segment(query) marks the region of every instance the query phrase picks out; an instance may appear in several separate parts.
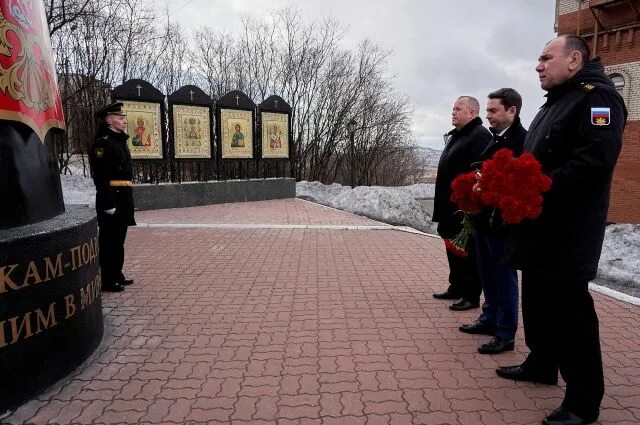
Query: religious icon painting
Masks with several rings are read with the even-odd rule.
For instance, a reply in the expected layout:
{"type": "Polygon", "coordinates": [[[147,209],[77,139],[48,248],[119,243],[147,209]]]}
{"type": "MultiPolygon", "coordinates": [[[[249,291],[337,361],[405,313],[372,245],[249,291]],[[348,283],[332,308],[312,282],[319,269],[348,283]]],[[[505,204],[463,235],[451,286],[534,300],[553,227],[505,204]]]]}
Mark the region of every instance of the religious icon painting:
{"type": "Polygon", "coordinates": [[[119,100],[123,105],[123,110],[126,114],[127,120],[127,132],[129,135],[128,144],[131,154],[132,159],[163,159],[162,143],[161,122],[160,103],[139,102],[123,100],[119,100]]]}
{"type": "Polygon", "coordinates": [[[220,113],[221,131],[221,150],[223,159],[240,159],[253,158],[253,144],[252,121],[252,115],[251,111],[243,110],[221,109],[220,113]]]}
{"type": "Polygon", "coordinates": [[[210,127],[210,114],[209,107],[184,105],[173,105],[173,132],[175,147],[175,158],[211,158],[210,127]]]}
{"type": "Polygon", "coordinates": [[[288,158],[289,154],[289,143],[288,136],[289,132],[288,123],[288,115],[280,113],[261,112],[262,132],[262,158],[288,158]]]}

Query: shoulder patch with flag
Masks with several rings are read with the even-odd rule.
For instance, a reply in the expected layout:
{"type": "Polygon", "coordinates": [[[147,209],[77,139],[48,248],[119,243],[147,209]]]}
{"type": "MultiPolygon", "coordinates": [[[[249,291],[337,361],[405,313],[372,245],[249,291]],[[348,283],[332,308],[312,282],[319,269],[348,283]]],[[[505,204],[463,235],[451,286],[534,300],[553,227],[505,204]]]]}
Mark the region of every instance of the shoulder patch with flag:
{"type": "Polygon", "coordinates": [[[591,107],[591,123],[596,126],[605,126],[609,125],[610,121],[610,108],[600,107],[591,107]]]}

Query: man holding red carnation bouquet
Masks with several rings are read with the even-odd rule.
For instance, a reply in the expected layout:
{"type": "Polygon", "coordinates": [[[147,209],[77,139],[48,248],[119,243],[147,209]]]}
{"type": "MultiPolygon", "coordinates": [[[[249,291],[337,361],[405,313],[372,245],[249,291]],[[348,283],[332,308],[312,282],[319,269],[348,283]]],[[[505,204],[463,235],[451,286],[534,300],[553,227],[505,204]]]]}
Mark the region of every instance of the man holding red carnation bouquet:
{"type": "Polygon", "coordinates": [[[536,69],[547,99],[529,128],[523,151],[534,155],[542,167],[542,172],[551,177],[551,188],[544,194],[541,212],[537,218],[524,220],[514,227],[511,259],[522,272],[522,308],[526,343],[531,350],[527,358],[521,365],[497,368],[497,375],[509,379],[556,385],[558,369],[566,383],[565,397],[561,406],[544,419],[543,423],[549,425],[579,425],[592,423],[597,420],[604,391],[604,382],[597,316],[587,283],[595,277],[602,246],[609,202],[612,175],[620,151],[627,112],[624,104],[598,58],[589,60],[590,50],[585,40],[572,34],[552,39],[543,49],[536,69]]]}
{"type": "Polygon", "coordinates": [[[491,133],[482,126],[482,121],[479,115],[479,104],[476,98],[466,96],[461,96],[455,101],[452,113],[452,124],[455,128],[447,134],[448,140],[439,160],[435,188],[434,205],[432,221],[438,223],[437,231],[440,236],[445,239],[447,257],[450,271],[449,278],[449,287],[445,292],[433,294],[434,298],[457,300],[449,309],[456,311],[463,311],[479,307],[481,288],[474,256],[473,247],[465,245],[462,250],[457,250],[449,241],[462,230],[463,222],[463,215],[451,198],[452,190],[450,185],[459,174],[472,170],[471,164],[478,161],[482,153],[491,139],[491,133]]]}
{"type": "MultiPolygon", "coordinates": [[[[499,209],[484,208],[483,213],[472,217],[473,226],[475,231],[473,238],[480,280],[485,299],[480,316],[474,323],[460,326],[460,332],[490,335],[494,338],[479,347],[478,351],[483,354],[495,354],[513,350],[518,321],[518,280],[516,268],[505,262],[508,237],[499,209]]],[[[522,105],[521,95],[513,88],[503,88],[489,94],[486,110],[493,140],[480,156],[482,161],[488,160],[500,149],[509,149],[515,157],[521,154],[525,137],[527,132],[521,124],[519,116],[522,105]]]]}

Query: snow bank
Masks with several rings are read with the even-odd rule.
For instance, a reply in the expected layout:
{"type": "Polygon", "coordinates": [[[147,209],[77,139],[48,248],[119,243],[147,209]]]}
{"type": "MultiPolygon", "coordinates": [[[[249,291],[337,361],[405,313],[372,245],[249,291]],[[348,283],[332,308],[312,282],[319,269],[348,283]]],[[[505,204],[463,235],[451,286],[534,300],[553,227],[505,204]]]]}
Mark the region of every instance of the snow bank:
{"type": "Polygon", "coordinates": [[[303,181],[296,184],[297,197],[313,201],[325,205],[387,223],[397,225],[406,225],[428,233],[435,233],[435,226],[431,221],[431,217],[416,200],[416,198],[427,198],[432,191],[429,185],[423,184],[399,188],[359,186],[353,189],[336,183],[329,185],[324,185],[318,182],[309,182],[303,181]]]}
{"type": "Polygon", "coordinates": [[[397,187],[392,189],[402,190],[409,194],[415,199],[429,199],[434,198],[435,194],[435,184],[426,184],[416,184],[408,186],[397,187]]]}
{"type": "Polygon", "coordinates": [[[95,186],[91,178],[84,177],[80,174],[75,174],[71,175],[60,175],[63,191],[64,203],[68,205],[88,205],[94,208],[95,204],[95,186]]]}
{"type": "Polygon", "coordinates": [[[632,283],[640,284],[640,225],[634,224],[614,224],[607,227],[605,231],[605,237],[598,272],[598,277],[609,280],[621,283],[632,283]]]}

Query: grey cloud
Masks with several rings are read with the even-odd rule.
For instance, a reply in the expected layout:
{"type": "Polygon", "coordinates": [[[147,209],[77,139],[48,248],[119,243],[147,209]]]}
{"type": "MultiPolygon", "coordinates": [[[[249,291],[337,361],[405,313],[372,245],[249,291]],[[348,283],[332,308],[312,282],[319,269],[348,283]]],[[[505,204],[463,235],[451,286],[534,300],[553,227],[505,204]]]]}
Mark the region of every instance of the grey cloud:
{"type": "Polygon", "coordinates": [[[394,84],[398,91],[407,94],[415,110],[413,127],[416,138],[423,145],[441,149],[441,136],[450,122],[450,112],[453,101],[461,94],[476,96],[482,102],[490,91],[500,87],[513,87],[520,91],[524,99],[523,120],[527,125],[543,101],[542,95],[534,69],[537,57],[544,44],[553,37],[555,0],[494,0],[490,1],[464,0],[443,1],[439,0],[326,0],[322,1],[312,0],[231,0],[211,2],[204,0],[192,0],[175,17],[188,28],[205,24],[220,30],[237,28],[242,15],[248,13],[259,16],[290,4],[298,8],[302,17],[309,21],[332,17],[347,28],[343,42],[345,49],[355,46],[365,37],[385,49],[394,50],[389,60],[389,75],[394,76],[394,84]]]}

